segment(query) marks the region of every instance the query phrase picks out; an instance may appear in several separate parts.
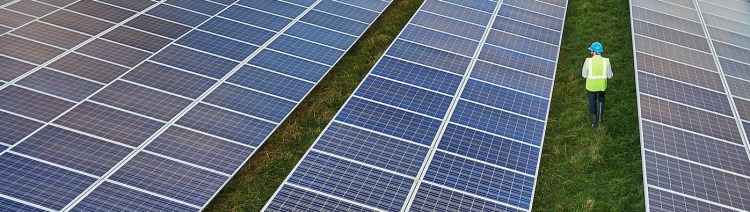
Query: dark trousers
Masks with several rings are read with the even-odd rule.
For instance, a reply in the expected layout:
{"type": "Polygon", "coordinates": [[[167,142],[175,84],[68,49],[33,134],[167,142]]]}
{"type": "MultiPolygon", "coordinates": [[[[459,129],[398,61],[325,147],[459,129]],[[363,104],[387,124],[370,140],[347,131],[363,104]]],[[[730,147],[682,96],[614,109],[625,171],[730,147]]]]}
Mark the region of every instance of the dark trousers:
{"type": "Polygon", "coordinates": [[[597,102],[605,103],[605,92],[603,91],[594,92],[590,91],[587,91],[587,93],[589,104],[589,113],[593,115],[597,115],[597,102]]]}

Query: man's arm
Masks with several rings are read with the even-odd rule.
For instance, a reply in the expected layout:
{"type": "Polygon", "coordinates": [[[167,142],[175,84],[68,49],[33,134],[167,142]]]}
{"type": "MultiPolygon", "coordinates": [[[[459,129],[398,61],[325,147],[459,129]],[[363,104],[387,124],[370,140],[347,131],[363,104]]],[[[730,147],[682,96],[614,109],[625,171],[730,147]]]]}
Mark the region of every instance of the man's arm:
{"type": "Polygon", "coordinates": [[[611,61],[607,60],[608,66],[607,78],[610,79],[613,77],[612,67],[610,62],[611,61]]]}
{"type": "Polygon", "coordinates": [[[582,76],[583,78],[587,78],[588,73],[587,69],[588,65],[588,60],[585,60],[582,70],[582,76]]]}

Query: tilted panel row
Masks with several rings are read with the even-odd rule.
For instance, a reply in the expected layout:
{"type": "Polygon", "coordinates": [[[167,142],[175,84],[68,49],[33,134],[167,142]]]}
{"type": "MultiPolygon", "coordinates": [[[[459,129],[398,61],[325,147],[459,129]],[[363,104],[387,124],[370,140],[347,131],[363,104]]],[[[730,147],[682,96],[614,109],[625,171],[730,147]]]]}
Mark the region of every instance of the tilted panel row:
{"type": "Polygon", "coordinates": [[[14,204],[0,204],[0,209],[87,210],[161,210],[194,211],[202,209],[386,8],[391,1],[331,0],[187,0],[148,1],[85,0],[37,1],[21,0],[0,4],[0,22],[0,124],[0,201],[14,204]]]}
{"type": "Polygon", "coordinates": [[[645,189],[648,209],[656,211],[749,210],[750,206],[746,202],[750,197],[750,160],[748,156],[746,127],[748,110],[747,105],[750,92],[744,88],[750,85],[746,73],[750,73],[750,66],[747,62],[750,57],[750,50],[747,45],[750,35],[746,30],[750,25],[750,3],[732,0],[728,1],[656,1],[632,0],[631,12],[639,103],[639,109],[645,189]]]}
{"type": "Polygon", "coordinates": [[[266,205],[265,210],[274,211],[299,210],[363,210],[386,211],[413,210],[530,210],[531,201],[551,93],[565,12],[566,1],[529,1],[507,0],[496,2],[479,0],[463,1],[426,0],[361,84],[266,205]]]}

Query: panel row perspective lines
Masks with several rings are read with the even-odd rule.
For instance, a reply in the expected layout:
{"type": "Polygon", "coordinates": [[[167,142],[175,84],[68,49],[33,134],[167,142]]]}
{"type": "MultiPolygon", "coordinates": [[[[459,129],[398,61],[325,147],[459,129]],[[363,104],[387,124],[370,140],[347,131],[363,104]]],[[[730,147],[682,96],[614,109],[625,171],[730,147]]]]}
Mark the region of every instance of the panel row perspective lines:
{"type": "Polygon", "coordinates": [[[269,211],[456,211],[495,210],[530,211],[558,55],[567,2],[550,0],[546,1],[507,0],[498,1],[474,0],[426,0],[404,29],[316,141],[264,208],[269,211]]]}
{"type": "Polygon", "coordinates": [[[631,11],[639,102],[641,136],[647,209],[655,211],[689,211],[750,210],[750,163],[747,146],[747,131],[750,126],[750,65],[750,3],[738,1],[699,0],[679,1],[659,1],[631,0],[631,11]]]}
{"type": "Polygon", "coordinates": [[[331,0],[195,0],[191,1],[107,0],[18,0],[0,2],[0,143],[0,211],[68,210],[77,211],[196,211],[202,209],[241,166],[388,6],[391,1],[331,0]]]}

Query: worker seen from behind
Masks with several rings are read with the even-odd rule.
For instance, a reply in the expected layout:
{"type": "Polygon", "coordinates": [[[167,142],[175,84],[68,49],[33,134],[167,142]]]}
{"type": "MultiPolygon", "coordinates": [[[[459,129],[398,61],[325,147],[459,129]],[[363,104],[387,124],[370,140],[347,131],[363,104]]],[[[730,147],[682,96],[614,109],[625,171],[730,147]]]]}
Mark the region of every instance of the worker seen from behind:
{"type": "Polygon", "coordinates": [[[586,80],[586,87],[589,104],[589,112],[592,124],[592,128],[596,128],[598,123],[603,123],[603,117],[605,98],[605,91],[607,87],[607,80],[612,78],[613,75],[609,59],[601,56],[604,50],[603,46],[599,42],[595,42],[588,48],[592,57],[586,59],[582,71],[582,75],[586,80]]]}

